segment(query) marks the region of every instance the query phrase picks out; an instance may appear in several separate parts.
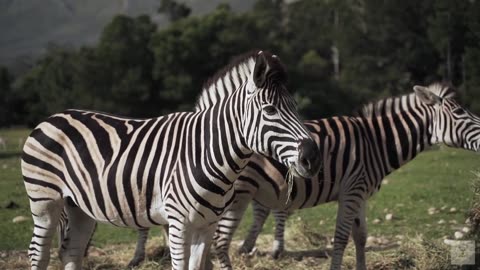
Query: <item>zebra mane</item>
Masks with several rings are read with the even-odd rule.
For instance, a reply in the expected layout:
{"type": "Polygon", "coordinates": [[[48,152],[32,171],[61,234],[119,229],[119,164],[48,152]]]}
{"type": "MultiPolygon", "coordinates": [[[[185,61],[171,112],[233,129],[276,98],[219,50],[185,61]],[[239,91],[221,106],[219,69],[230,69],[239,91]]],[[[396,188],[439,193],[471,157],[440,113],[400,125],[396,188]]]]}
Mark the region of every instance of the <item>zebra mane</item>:
{"type": "MultiPolygon", "coordinates": [[[[383,116],[389,116],[408,110],[409,108],[406,104],[414,105],[415,107],[422,106],[421,101],[417,98],[415,93],[411,93],[400,96],[384,98],[377,101],[368,103],[364,105],[358,110],[354,114],[354,116],[366,117],[367,118],[383,116]]],[[[444,98],[455,98],[456,92],[450,84],[444,83],[433,83],[427,87],[429,91],[443,99],[444,98]]]]}
{"type": "MultiPolygon", "coordinates": [[[[203,110],[211,106],[223,98],[227,97],[234,92],[239,85],[235,85],[235,81],[241,84],[248,79],[254,68],[257,55],[262,51],[260,50],[253,50],[244,54],[234,57],[229,64],[224,67],[213,76],[206,81],[202,87],[202,91],[197,98],[195,104],[195,111],[203,110]],[[222,84],[222,87],[217,87],[218,83],[222,84]]],[[[263,51],[268,63],[268,77],[274,80],[285,82],[287,77],[285,68],[276,56],[267,51],[263,51]]]]}
{"type": "Polygon", "coordinates": [[[431,84],[427,87],[429,90],[429,91],[442,98],[446,98],[448,99],[457,97],[456,96],[456,91],[451,84],[444,82],[440,83],[439,82],[431,84]]]}

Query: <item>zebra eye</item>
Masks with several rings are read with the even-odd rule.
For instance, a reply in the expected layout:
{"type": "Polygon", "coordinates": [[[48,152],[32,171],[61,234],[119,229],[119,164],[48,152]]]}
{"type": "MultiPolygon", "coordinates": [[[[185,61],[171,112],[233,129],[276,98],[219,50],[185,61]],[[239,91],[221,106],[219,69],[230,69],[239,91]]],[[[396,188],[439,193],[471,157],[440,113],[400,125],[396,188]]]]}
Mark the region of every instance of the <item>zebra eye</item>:
{"type": "Polygon", "coordinates": [[[459,107],[456,108],[452,111],[453,113],[458,115],[461,114],[465,114],[465,110],[463,108],[459,107]]]}
{"type": "Polygon", "coordinates": [[[277,113],[277,109],[272,105],[268,105],[263,108],[263,109],[267,115],[273,115],[277,113]]]}

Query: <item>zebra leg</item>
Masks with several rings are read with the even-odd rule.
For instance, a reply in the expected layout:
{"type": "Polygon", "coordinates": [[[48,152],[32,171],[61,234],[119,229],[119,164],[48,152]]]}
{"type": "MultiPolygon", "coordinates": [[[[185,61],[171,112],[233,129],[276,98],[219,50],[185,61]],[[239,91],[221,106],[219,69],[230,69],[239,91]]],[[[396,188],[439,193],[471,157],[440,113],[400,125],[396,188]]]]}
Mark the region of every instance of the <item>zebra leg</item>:
{"type": "Polygon", "coordinates": [[[341,265],[343,260],[344,251],[348,242],[350,234],[352,230],[352,226],[355,217],[357,217],[362,202],[358,202],[360,201],[359,194],[350,195],[345,193],[346,196],[341,196],[339,200],[339,205],[337,215],[336,226],[335,231],[333,253],[331,265],[330,269],[333,270],[341,269],[341,265]]]}
{"type": "Polygon", "coordinates": [[[237,193],[234,201],[230,207],[223,215],[219,222],[215,233],[213,247],[214,254],[220,262],[220,269],[232,269],[231,262],[229,256],[229,248],[235,232],[240,223],[246,209],[247,209],[248,205],[252,198],[252,196],[248,193],[237,193]]]}
{"type": "Polygon", "coordinates": [[[366,242],[367,236],[367,229],[365,217],[366,200],[361,206],[358,216],[354,220],[353,228],[352,231],[352,235],[354,240],[356,251],[356,270],[366,270],[365,249],[366,242]]]}
{"type": "Polygon", "coordinates": [[[285,223],[289,215],[288,211],[276,210],[272,210],[273,214],[275,218],[275,237],[272,250],[272,255],[273,259],[278,259],[283,252],[284,250],[284,241],[285,223]]]}
{"type": "Polygon", "coordinates": [[[58,255],[59,259],[61,258],[64,247],[62,247],[62,245],[65,241],[68,229],[68,220],[67,213],[65,209],[65,207],[64,206],[60,216],[59,223],[57,227],[57,238],[59,250],[58,251],[58,255]]]}
{"type": "Polygon", "coordinates": [[[55,199],[44,199],[33,201],[31,198],[30,204],[34,225],[32,240],[31,240],[28,251],[28,255],[31,267],[32,270],[42,270],[47,269],[50,258],[50,251],[52,239],[56,231],[57,226],[59,222],[64,202],[62,198],[55,199]]]}
{"type": "Polygon", "coordinates": [[[255,201],[252,201],[252,206],[254,218],[252,226],[251,226],[246,238],[239,250],[239,253],[250,253],[253,249],[255,245],[257,239],[270,212],[270,209],[266,208],[255,201]]]}
{"type": "Polygon", "coordinates": [[[191,233],[190,249],[189,268],[191,270],[203,270],[207,268],[205,267],[208,255],[212,242],[215,231],[217,227],[217,222],[211,224],[208,228],[197,230],[191,233]]]}
{"type": "MultiPolygon", "coordinates": [[[[129,268],[133,268],[139,265],[145,260],[146,254],[145,249],[147,241],[148,240],[149,228],[143,228],[138,230],[137,244],[134,256],[129,263],[127,267],[129,268]]],[[[164,242],[163,245],[168,248],[168,225],[163,225],[163,238],[164,242]]]]}
{"type": "Polygon", "coordinates": [[[168,229],[168,225],[163,225],[163,236],[164,246],[167,247],[168,247],[168,236],[169,238],[168,229]]]}
{"type": "Polygon", "coordinates": [[[190,256],[190,250],[187,248],[190,244],[187,238],[188,236],[187,231],[184,224],[180,222],[177,218],[173,219],[173,217],[169,222],[168,236],[169,243],[171,260],[172,266],[172,270],[184,270],[188,269],[187,261],[190,256]]]}
{"type": "Polygon", "coordinates": [[[82,261],[89,241],[93,234],[96,224],[95,220],[86,214],[78,207],[72,203],[67,203],[65,206],[65,210],[67,214],[68,224],[68,228],[62,244],[61,259],[64,269],[73,270],[82,269],[82,261]]]}
{"type": "Polygon", "coordinates": [[[146,243],[148,238],[149,230],[148,228],[143,228],[138,230],[138,235],[135,253],[134,252],[134,256],[128,264],[127,268],[132,268],[137,266],[141,264],[144,261],[145,257],[145,249],[146,243]]]}

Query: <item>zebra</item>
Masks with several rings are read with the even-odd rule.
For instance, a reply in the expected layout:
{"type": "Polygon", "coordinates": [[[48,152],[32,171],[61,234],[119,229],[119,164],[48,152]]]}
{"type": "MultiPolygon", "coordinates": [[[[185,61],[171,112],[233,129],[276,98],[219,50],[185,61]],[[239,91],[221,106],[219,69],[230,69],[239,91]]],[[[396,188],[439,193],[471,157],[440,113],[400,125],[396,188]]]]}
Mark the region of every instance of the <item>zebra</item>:
{"type": "Polygon", "coordinates": [[[56,228],[60,224],[60,258],[65,269],[81,269],[84,252],[97,221],[123,227],[141,229],[168,224],[169,243],[173,269],[204,269],[206,251],[210,246],[218,220],[235,198],[233,184],[254,153],[274,158],[289,167],[294,175],[308,178],[316,174],[320,166],[318,148],[299,117],[294,100],[286,88],[286,71],[279,58],[266,51],[253,51],[238,58],[208,81],[197,102],[202,103],[205,110],[193,112],[181,112],[148,119],[134,119],[99,112],[73,109],[52,115],[35,128],[26,141],[23,149],[21,166],[34,224],[33,234],[28,253],[32,269],[46,269],[49,263],[51,240],[56,228]]]}
{"type": "MultiPolygon", "coordinates": [[[[238,252],[247,254],[254,248],[255,242],[271,209],[275,217],[276,225],[272,253],[273,258],[277,258],[284,249],[284,226],[289,213],[294,210],[312,207],[332,201],[338,201],[339,207],[337,217],[331,269],[340,269],[344,251],[351,232],[355,243],[357,269],[366,269],[365,248],[367,233],[365,218],[366,200],[380,189],[382,178],[414,158],[422,151],[434,144],[443,143],[449,146],[479,151],[480,139],[480,118],[459,105],[455,99],[455,90],[447,84],[435,83],[426,87],[414,85],[414,93],[401,96],[388,98],[363,106],[357,117],[334,117],[304,122],[319,146],[323,163],[322,170],[313,179],[294,178],[291,199],[286,205],[288,187],[285,181],[286,167],[270,158],[254,155],[235,183],[236,199],[219,222],[214,240],[213,249],[219,259],[222,269],[231,269],[228,251],[234,233],[249,203],[253,200],[254,222],[238,252]]],[[[141,254],[139,247],[146,238],[147,231],[142,231],[139,236],[136,254],[141,254]]]]}

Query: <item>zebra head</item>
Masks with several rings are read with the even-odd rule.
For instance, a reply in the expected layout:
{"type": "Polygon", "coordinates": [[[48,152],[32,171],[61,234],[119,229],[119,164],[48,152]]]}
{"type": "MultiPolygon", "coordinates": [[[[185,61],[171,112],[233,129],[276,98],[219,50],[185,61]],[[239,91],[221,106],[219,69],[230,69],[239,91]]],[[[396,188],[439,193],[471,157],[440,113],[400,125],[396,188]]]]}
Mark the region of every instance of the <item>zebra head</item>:
{"type": "Polygon", "coordinates": [[[431,138],[431,144],[443,143],[449,146],[463,148],[469,150],[480,151],[480,118],[463,107],[455,100],[455,90],[444,84],[435,83],[427,87],[419,86],[414,86],[414,91],[421,102],[433,109],[432,120],[432,125],[430,126],[431,138]]]}
{"type": "Polygon", "coordinates": [[[311,178],[320,170],[320,154],[319,149],[299,117],[294,99],[286,89],[286,72],[284,67],[277,56],[269,53],[260,51],[256,56],[255,63],[245,87],[246,95],[245,111],[242,118],[243,134],[249,148],[255,152],[274,159],[293,169],[293,173],[303,177],[311,178]]]}

